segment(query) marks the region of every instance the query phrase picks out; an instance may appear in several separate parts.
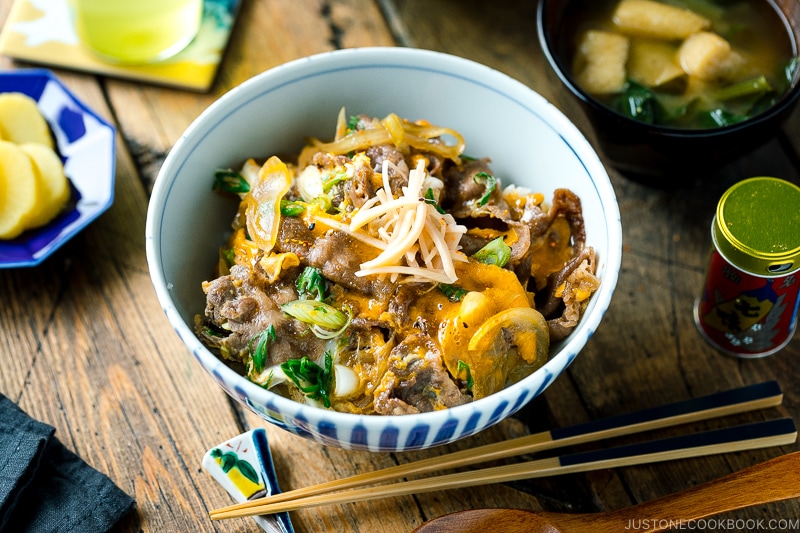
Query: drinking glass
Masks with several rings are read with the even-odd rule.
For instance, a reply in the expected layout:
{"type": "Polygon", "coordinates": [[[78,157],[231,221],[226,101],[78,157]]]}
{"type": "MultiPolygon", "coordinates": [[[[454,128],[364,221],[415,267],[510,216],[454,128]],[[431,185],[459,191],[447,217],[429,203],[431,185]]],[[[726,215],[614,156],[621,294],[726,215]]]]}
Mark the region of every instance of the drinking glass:
{"type": "Polygon", "coordinates": [[[72,0],[71,4],[76,32],[82,43],[96,55],[105,60],[123,64],[142,64],[155,62],[171,57],[186,47],[196,35],[201,25],[203,0],[72,0]]]}

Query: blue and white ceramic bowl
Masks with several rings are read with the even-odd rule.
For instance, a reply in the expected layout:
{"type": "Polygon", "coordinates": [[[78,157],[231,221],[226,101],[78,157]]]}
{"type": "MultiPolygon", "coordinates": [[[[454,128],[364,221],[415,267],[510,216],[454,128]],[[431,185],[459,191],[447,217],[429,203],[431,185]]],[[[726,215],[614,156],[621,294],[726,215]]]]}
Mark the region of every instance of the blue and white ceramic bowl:
{"type": "Polygon", "coordinates": [[[38,107],[49,124],[70,185],[71,196],[66,208],[52,221],[43,227],[27,231],[13,240],[0,240],[0,268],[11,268],[36,266],[110,207],[113,202],[115,174],[115,129],[79,99],[48,69],[24,69],[0,72],[0,92],[22,92],[37,101],[38,107]]]}
{"type": "Polygon", "coordinates": [[[268,421],[294,433],[326,444],[350,449],[386,451],[421,449],[450,442],[474,434],[508,417],[546,389],[576,357],[596,329],[608,307],[616,285],[621,256],[621,222],[616,198],[603,164],[582,134],[559,110],[523,84],[488,67],[458,57],[430,51],[402,48],[364,48],[328,52],[288,63],[251,78],[216,101],[188,129],[172,149],[156,181],[149,208],[146,231],[148,259],[152,280],[166,316],[198,362],[228,394],[268,421]],[[250,383],[205,348],[192,331],[194,316],[203,312],[205,302],[200,283],[210,277],[221,244],[225,242],[237,204],[210,191],[216,168],[237,168],[246,158],[298,152],[306,137],[332,138],[335,118],[343,105],[349,112],[384,116],[391,112],[410,119],[422,119],[458,130],[466,140],[468,153],[490,156],[494,171],[550,198],[555,188],[568,187],[582,199],[588,243],[596,249],[601,287],[592,299],[581,322],[570,336],[552,347],[550,360],[540,369],[517,384],[483,399],[444,411],[400,416],[365,416],[340,413],[300,404],[250,383]]]}

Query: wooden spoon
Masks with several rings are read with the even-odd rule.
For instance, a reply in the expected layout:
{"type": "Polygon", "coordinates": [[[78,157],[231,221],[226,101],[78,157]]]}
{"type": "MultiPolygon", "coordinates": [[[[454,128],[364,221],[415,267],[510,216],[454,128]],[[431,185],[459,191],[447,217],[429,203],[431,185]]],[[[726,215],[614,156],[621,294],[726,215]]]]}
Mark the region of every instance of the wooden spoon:
{"type": "Polygon", "coordinates": [[[461,533],[501,531],[505,533],[595,533],[599,531],[620,531],[631,530],[641,533],[669,530],[687,522],[746,507],[800,497],[800,452],[793,452],[695,487],[657,499],[615,511],[581,514],[538,512],[515,509],[476,509],[450,513],[423,523],[413,533],[434,533],[457,532],[461,533]]]}

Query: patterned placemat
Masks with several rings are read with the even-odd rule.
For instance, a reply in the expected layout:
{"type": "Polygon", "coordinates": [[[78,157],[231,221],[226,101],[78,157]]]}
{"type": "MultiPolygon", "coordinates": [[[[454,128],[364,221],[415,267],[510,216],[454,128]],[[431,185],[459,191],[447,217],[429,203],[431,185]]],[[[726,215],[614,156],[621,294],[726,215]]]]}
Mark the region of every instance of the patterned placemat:
{"type": "Polygon", "coordinates": [[[241,0],[204,0],[204,13],[201,27],[194,41],[182,51],[168,60],[146,65],[124,66],[105,63],[97,59],[83,48],[73,28],[67,0],[16,0],[0,35],[0,53],[16,59],[57,67],[77,70],[171,86],[202,92],[210,88],[228,42],[241,0]]]}

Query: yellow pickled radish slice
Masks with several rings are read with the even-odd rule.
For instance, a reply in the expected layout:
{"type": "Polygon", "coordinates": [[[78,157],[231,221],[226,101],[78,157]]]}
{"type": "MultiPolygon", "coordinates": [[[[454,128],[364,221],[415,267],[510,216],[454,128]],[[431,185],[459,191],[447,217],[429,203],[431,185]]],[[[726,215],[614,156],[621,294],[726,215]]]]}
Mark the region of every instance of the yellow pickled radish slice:
{"type": "Polygon", "coordinates": [[[292,181],[292,174],[286,165],[277,157],[273,156],[268,159],[260,169],[258,182],[253,184],[250,191],[245,197],[243,201],[247,223],[247,228],[250,238],[254,241],[267,253],[271,251],[277,239],[280,221],[280,201],[289,189],[292,181]]]}
{"type": "Polygon", "coordinates": [[[500,336],[506,334],[510,336],[510,344],[516,347],[520,356],[529,364],[540,364],[546,361],[549,351],[549,330],[545,319],[538,311],[532,308],[511,308],[497,313],[487,320],[475,333],[469,343],[468,348],[469,352],[488,352],[500,336]]]}
{"type": "Polygon", "coordinates": [[[0,239],[11,239],[16,237],[24,231],[36,210],[41,199],[40,187],[35,175],[33,165],[29,157],[14,143],[0,140],[0,239]]]}
{"type": "Polygon", "coordinates": [[[41,189],[41,200],[38,208],[29,221],[28,228],[40,227],[48,223],[59,214],[69,199],[70,193],[68,182],[60,159],[53,149],[39,143],[25,143],[18,146],[26,153],[31,160],[41,189]]]}
{"type": "Polygon", "coordinates": [[[0,93],[0,138],[16,143],[37,142],[50,148],[54,147],[48,124],[38,108],[36,100],[22,93],[14,92],[0,93]]]}

